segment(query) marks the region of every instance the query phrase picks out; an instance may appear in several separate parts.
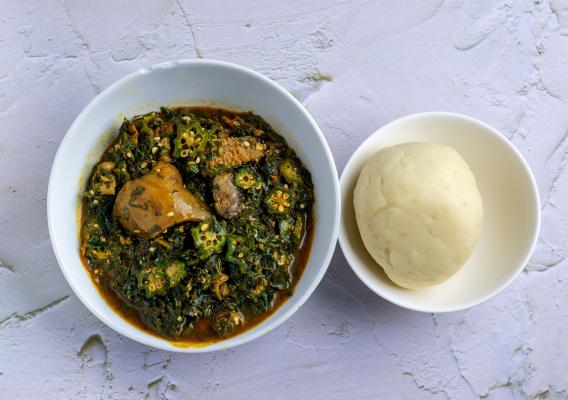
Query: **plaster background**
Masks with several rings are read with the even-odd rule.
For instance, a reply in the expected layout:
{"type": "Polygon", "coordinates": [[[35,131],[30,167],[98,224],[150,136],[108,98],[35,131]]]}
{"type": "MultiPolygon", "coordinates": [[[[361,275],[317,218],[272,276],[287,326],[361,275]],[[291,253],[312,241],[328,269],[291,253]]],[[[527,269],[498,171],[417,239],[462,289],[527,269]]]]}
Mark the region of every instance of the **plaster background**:
{"type": "Polygon", "coordinates": [[[0,21],[0,398],[125,399],[253,398],[376,399],[568,399],[568,289],[568,170],[568,0],[309,0],[268,1],[120,0],[1,0],[0,21]],[[51,249],[46,222],[46,195],[49,172],[56,148],[76,115],[99,91],[130,71],[169,59],[198,57],[222,59],[253,68],[283,85],[304,103],[325,133],[340,172],[353,150],[372,132],[389,121],[413,112],[444,110],[472,115],[500,129],[523,153],[535,173],[541,194],[543,223],[537,250],[523,273],[502,294],[475,308],[457,313],[430,315],[403,310],[375,296],[353,275],[339,248],[321,285],[307,303],[286,324],[252,343],[224,352],[199,355],[183,355],[157,351],[123,338],[99,322],[75,297],[60,272],[51,249]]]}

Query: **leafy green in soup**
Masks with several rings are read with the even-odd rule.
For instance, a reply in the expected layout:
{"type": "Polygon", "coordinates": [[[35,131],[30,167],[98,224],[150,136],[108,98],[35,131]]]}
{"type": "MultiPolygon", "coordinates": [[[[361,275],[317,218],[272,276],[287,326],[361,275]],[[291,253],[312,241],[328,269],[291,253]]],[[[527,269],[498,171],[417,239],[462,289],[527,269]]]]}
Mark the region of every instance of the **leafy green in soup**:
{"type": "Polygon", "coordinates": [[[107,149],[93,170],[83,198],[81,232],[81,255],[95,283],[108,302],[124,317],[139,327],[180,342],[216,341],[239,333],[262,321],[290,295],[305,266],[310,248],[314,194],[310,174],[292,149],[263,119],[253,113],[236,113],[220,109],[200,107],[161,108],[163,109],[124,121],[113,144],[107,149]]]}

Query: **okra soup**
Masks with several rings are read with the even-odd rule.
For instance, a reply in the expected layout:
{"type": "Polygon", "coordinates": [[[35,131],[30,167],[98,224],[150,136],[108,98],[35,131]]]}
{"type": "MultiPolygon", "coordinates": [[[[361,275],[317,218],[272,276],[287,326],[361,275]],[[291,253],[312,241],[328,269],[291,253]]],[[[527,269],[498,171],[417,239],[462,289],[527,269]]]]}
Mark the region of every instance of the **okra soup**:
{"type": "Polygon", "coordinates": [[[306,265],[312,238],[314,193],[310,173],[286,142],[260,117],[252,113],[237,113],[222,109],[199,107],[166,108],[124,121],[118,132],[118,136],[92,170],[82,202],[80,239],[82,259],[100,293],[118,314],[141,329],[183,345],[214,342],[239,334],[264,320],[291,295],[306,265]]]}

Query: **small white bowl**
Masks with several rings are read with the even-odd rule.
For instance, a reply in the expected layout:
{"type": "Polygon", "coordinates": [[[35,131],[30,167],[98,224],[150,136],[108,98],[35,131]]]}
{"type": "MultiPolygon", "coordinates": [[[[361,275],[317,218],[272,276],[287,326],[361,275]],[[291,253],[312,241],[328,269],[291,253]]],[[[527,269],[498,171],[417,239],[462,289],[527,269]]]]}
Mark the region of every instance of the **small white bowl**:
{"type": "Polygon", "coordinates": [[[471,307],[491,298],[505,288],[524,268],[535,246],[540,226],[540,211],[538,190],[533,176],[526,162],[516,148],[501,134],[491,127],[475,119],[457,114],[441,112],[431,112],[411,115],[392,122],[377,131],[364,141],[354,153],[345,167],[340,180],[342,199],[342,214],[340,226],[339,242],[349,264],[358,277],[374,292],[390,302],[409,309],[425,312],[444,312],[455,311],[471,307]],[[371,156],[383,148],[406,142],[425,142],[435,142],[451,146],[463,156],[474,173],[484,206],[484,218],[480,238],[471,257],[458,273],[442,284],[419,290],[404,289],[392,283],[364,247],[356,222],[353,203],[353,192],[361,170],[371,156]]]}
{"type": "Polygon", "coordinates": [[[47,206],[49,230],[54,251],[63,273],[74,292],[90,311],[111,328],[136,341],[161,349],[184,352],[203,352],[224,349],[250,341],[270,331],[290,317],[308,298],[321,280],[330,262],[337,239],[340,211],[340,195],[336,168],[330,150],[320,129],[304,107],[290,94],[271,80],[246,68],[224,62],[208,60],[182,60],[162,63],[136,72],[116,82],[97,96],[76,118],[60,145],[52,167],[48,191],[47,206]],[[93,166],[113,139],[124,117],[149,112],[170,105],[205,105],[229,108],[233,110],[251,110],[260,115],[282,135],[311,172],[315,188],[315,226],[312,247],[306,268],[296,287],[294,295],[262,323],[239,335],[217,343],[195,347],[178,347],[166,340],[149,334],[133,326],[118,315],[102,298],[92,282],[79,257],[79,207],[86,180],[93,166]]]}

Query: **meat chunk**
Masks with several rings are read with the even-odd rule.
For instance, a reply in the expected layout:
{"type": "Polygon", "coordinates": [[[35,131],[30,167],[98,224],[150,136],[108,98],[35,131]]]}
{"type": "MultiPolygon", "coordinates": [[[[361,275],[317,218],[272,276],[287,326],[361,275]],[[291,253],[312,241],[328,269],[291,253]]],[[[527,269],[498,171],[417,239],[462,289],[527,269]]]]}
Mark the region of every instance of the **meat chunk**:
{"type": "Polygon", "coordinates": [[[216,153],[207,163],[205,172],[209,175],[214,175],[219,171],[225,168],[231,168],[253,161],[259,161],[264,155],[265,145],[255,138],[250,136],[244,137],[226,137],[221,140],[216,153]]]}
{"type": "Polygon", "coordinates": [[[242,206],[238,188],[233,184],[233,173],[227,172],[215,176],[212,183],[212,191],[214,202],[214,207],[218,214],[224,218],[229,219],[235,218],[239,216],[242,206]]]}
{"type": "Polygon", "coordinates": [[[164,162],[158,162],[154,168],[147,174],[137,179],[127,182],[119,192],[115,200],[113,211],[113,215],[117,217],[122,226],[135,234],[145,238],[155,237],[168,228],[179,223],[187,221],[204,221],[209,219],[211,214],[204,203],[185,188],[179,171],[171,164],[164,162]]]}

